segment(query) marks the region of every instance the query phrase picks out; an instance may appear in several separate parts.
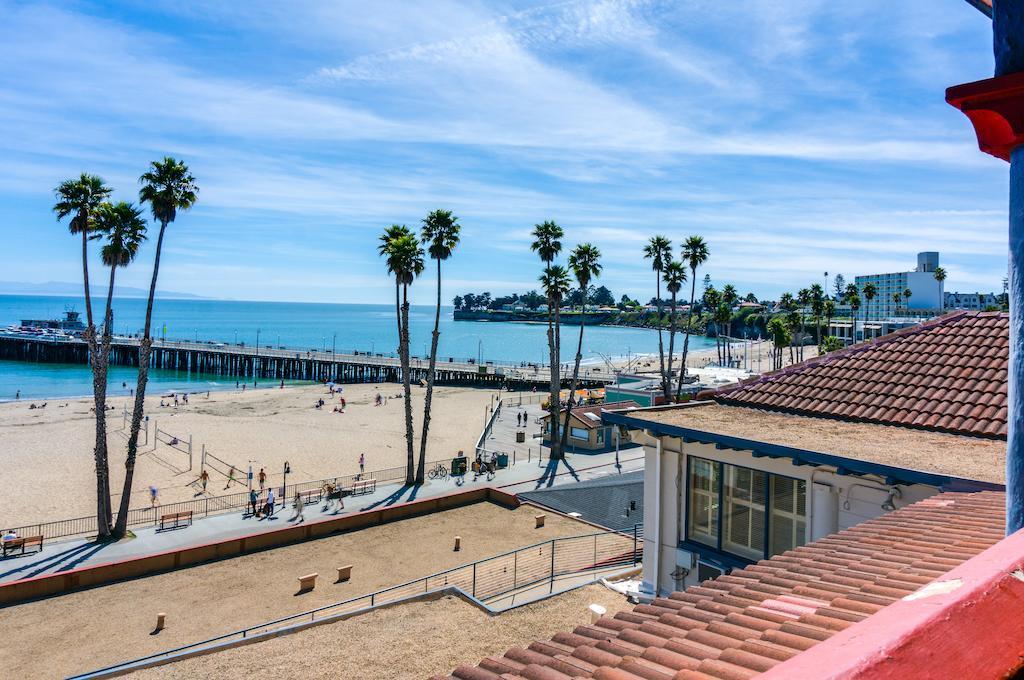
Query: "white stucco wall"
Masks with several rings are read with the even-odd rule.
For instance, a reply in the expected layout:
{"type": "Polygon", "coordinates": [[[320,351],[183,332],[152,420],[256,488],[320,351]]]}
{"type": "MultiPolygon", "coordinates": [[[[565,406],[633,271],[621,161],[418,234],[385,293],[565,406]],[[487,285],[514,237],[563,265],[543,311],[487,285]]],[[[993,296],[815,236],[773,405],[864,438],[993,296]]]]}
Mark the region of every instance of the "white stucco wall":
{"type": "MultiPolygon", "coordinates": [[[[751,451],[719,450],[714,445],[684,442],[676,437],[661,437],[660,476],[660,493],[656,499],[658,456],[654,437],[638,433],[637,440],[645,443],[645,543],[643,580],[646,592],[652,592],[656,575],[661,592],[671,592],[697,583],[697,571],[693,555],[677,547],[685,537],[685,484],[686,457],[693,456],[805,480],[808,488],[807,522],[810,541],[884,514],[881,504],[888,498],[888,487],[883,480],[851,475],[837,475],[833,469],[822,466],[794,465],[790,459],[755,458],[751,451]],[[690,572],[683,579],[681,568],[690,572]],[[657,549],[659,559],[653,559],[657,549]]],[[[939,493],[939,488],[923,485],[900,486],[901,498],[894,500],[897,508],[939,493]]]]}

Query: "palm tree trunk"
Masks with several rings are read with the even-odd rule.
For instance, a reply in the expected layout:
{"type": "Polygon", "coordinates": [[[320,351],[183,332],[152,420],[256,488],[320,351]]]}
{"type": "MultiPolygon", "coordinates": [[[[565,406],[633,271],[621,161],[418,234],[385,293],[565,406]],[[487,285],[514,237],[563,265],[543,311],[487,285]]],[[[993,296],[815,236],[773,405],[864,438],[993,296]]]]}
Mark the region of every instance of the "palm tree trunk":
{"type": "Polygon", "coordinates": [[[157,243],[153,272],[149,292],[143,332],[139,347],[137,383],[130,426],[125,467],[125,477],[118,511],[114,528],[114,534],[119,537],[127,533],[127,522],[132,489],[134,470],[138,448],[138,443],[144,411],[144,402],[148,381],[149,360],[152,341],[150,336],[152,315],[163,243],[167,222],[162,220],[157,243]]]}
{"type": "Polygon", "coordinates": [[[570,420],[572,407],[572,403],[578,384],[578,378],[582,355],[582,346],[585,323],[585,309],[584,316],[581,316],[580,326],[580,330],[578,338],[578,343],[569,397],[569,403],[567,407],[564,426],[562,432],[560,449],[564,452],[567,448],[567,442],[570,429],[570,420]]]}
{"type": "Polygon", "coordinates": [[[558,348],[555,331],[555,311],[553,298],[549,296],[548,301],[548,335],[550,372],[549,403],[550,437],[549,442],[551,460],[560,460],[561,456],[559,432],[559,418],[560,406],[559,401],[560,385],[558,348]]]}
{"type": "Polygon", "coordinates": [[[672,296],[670,306],[670,337],[667,367],[667,379],[665,382],[665,390],[664,395],[666,402],[670,402],[672,397],[671,386],[671,382],[673,375],[673,369],[672,369],[674,349],[674,339],[676,332],[676,293],[672,291],[672,296]]]}
{"type": "Polygon", "coordinates": [[[101,508],[101,512],[98,516],[98,538],[104,539],[109,537],[111,529],[112,511],[110,493],[109,463],[106,426],[106,399],[108,366],[112,332],[112,295],[115,282],[116,266],[111,266],[108,292],[104,317],[104,332],[94,359],[94,403],[96,427],[96,451],[94,455],[97,460],[97,483],[100,496],[98,504],[101,508]]]}
{"type": "Polygon", "coordinates": [[[662,379],[663,392],[667,394],[669,390],[667,386],[665,357],[664,352],[662,325],[662,320],[663,308],[660,293],[660,271],[656,270],[656,291],[657,301],[658,321],[657,325],[658,331],[658,339],[661,381],[662,379]]]}
{"type": "Polygon", "coordinates": [[[415,484],[414,463],[415,459],[413,422],[411,392],[411,384],[409,350],[409,316],[408,285],[402,285],[402,301],[401,314],[402,328],[400,342],[400,358],[404,396],[405,418],[407,453],[407,468],[406,483],[410,485],[415,484]]]}
{"type": "Polygon", "coordinates": [[[683,383],[683,379],[686,375],[686,364],[688,352],[688,344],[691,330],[693,311],[695,301],[696,269],[692,269],[692,280],[690,304],[685,331],[680,373],[680,379],[677,385],[676,394],[676,401],[679,401],[681,397],[681,391],[683,383]]]}
{"type": "Polygon", "coordinates": [[[97,415],[95,422],[94,461],[96,472],[97,524],[97,538],[106,539],[110,532],[109,479],[105,419],[105,413],[99,410],[101,395],[105,395],[105,378],[101,380],[100,366],[105,366],[105,362],[100,362],[91,302],[91,294],[88,267],[88,232],[83,228],[82,235],[82,255],[84,294],[86,306],[87,325],[85,334],[93,378],[94,408],[97,415]]]}
{"type": "Polygon", "coordinates": [[[439,339],[439,326],[441,302],[441,260],[437,258],[437,296],[435,314],[435,322],[432,336],[425,399],[419,458],[416,475],[417,483],[423,483],[425,479],[425,462],[431,411],[432,394],[435,376],[436,358],[439,339]]]}

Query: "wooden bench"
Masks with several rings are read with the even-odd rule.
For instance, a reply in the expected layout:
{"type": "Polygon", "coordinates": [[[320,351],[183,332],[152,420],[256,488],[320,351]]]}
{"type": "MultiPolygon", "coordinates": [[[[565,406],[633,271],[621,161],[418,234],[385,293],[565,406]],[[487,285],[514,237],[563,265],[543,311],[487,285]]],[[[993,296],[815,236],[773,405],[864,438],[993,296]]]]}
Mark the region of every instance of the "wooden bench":
{"type": "Polygon", "coordinates": [[[322,497],[322,489],[316,489],[298,493],[302,500],[304,505],[309,505],[319,503],[322,497]]]}
{"type": "Polygon", "coordinates": [[[43,535],[11,539],[4,541],[2,545],[3,555],[5,557],[11,554],[26,554],[27,549],[33,547],[37,548],[36,552],[41,552],[43,547],[43,535]]]}
{"type": "Polygon", "coordinates": [[[159,525],[159,530],[164,530],[170,528],[178,528],[192,525],[193,511],[189,510],[180,512],[161,515],[159,525]]]}
{"type": "Polygon", "coordinates": [[[376,485],[376,479],[368,479],[366,480],[361,480],[353,482],[351,489],[350,495],[360,495],[372,493],[375,491],[376,485]]]}

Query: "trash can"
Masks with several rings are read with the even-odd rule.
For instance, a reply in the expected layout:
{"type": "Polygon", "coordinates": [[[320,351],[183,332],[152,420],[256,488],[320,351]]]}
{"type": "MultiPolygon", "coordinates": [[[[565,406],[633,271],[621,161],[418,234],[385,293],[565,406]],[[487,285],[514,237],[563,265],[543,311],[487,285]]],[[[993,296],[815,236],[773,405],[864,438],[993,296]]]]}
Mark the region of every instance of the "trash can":
{"type": "Polygon", "coordinates": [[[498,453],[496,458],[497,462],[497,466],[499,469],[508,468],[508,455],[504,453],[498,453]]]}
{"type": "Polygon", "coordinates": [[[516,442],[519,443],[525,443],[525,431],[517,431],[516,434],[516,442]]]}

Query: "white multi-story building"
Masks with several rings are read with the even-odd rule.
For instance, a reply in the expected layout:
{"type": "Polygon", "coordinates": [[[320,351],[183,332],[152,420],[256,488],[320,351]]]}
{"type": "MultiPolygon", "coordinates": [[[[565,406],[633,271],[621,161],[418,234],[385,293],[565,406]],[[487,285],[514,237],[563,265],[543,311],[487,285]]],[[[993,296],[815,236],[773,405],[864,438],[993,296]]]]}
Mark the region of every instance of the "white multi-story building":
{"type": "Polygon", "coordinates": [[[995,307],[997,308],[1001,306],[1001,297],[993,293],[964,293],[954,292],[952,293],[945,293],[945,309],[952,309],[977,310],[983,310],[989,307],[995,307]]]}
{"type": "Polygon", "coordinates": [[[935,278],[935,272],[939,265],[939,252],[922,252],[917,255],[918,264],[914,271],[855,276],[855,286],[862,291],[867,283],[873,283],[877,291],[875,298],[869,302],[862,297],[862,315],[866,314],[866,319],[875,320],[911,316],[930,316],[940,313],[944,306],[943,283],[935,278]],[[898,293],[901,299],[898,305],[893,296],[898,293]],[[909,300],[905,294],[908,289],[911,293],[909,300]]]}

